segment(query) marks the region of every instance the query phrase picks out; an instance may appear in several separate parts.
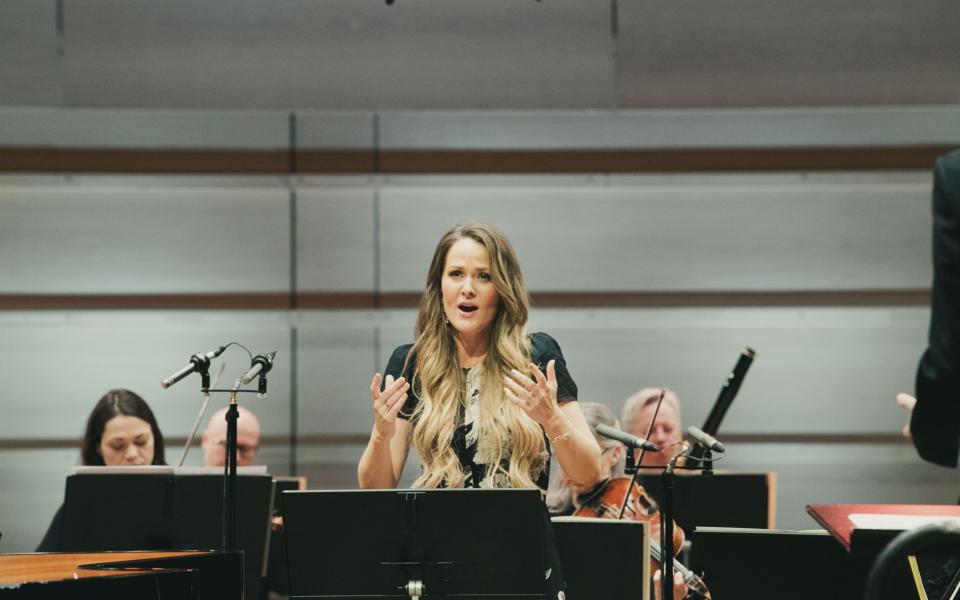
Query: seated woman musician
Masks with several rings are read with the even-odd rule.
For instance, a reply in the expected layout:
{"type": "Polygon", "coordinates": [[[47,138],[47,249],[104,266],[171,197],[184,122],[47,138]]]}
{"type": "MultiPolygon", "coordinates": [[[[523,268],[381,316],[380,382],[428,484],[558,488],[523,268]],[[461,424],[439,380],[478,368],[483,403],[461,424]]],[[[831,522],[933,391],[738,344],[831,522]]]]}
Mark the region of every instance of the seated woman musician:
{"type": "MultiPolygon", "coordinates": [[[[88,417],[81,449],[81,464],[87,466],[165,465],[164,441],[156,420],[149,406],[139,395],[127,389],[114,389],[107,392],[97,403],[88,417]]],[[[63,506],[61,505],[38,548],[37,552],[49,552],[61,550],[62,545],[63,506]]]]}
{"type": "MultiPolygon", "coordinates": [[[[370,439],[358,466],[359,484],[364,488],[393,488],[399,483],[410,446],[415,446],[423,467],[414,487],[547,488],[551,455],[555,457],[572,480],[589,487],[600,478],[600,450],[576,402],[577,389],[556,341],[546,334],[527,332],[529,301],[519,264],[506,235],[490,225],[472,223],[456,226],[444,235],[435,249],[417,315],[414,343],[396,348],[383,375],[375,374],[370,385],[374,422],[370,439]]],[[[555,599],[563,588],[557,564],[547,582],[548,591],[555,599]]],[[[548,541],[548,562],[552,564],[552,552],[548,541]]]]}
{"type": "MultiPolygon", "coordinates": [[[[627,449],[619,442],[596,434],[596,427],[601,424],[620,430],[620,425],[611,409],[605,405],[593,402],[580,402],[581,410],[601,449],[601,461],[602,479],[598,484],[584,486],[572,480],[560,469],[551,478],[551,486],[547,496],[547,502],[552,514],[618,519],[624,495],[629,487],[629,477],[625,477],[625,458],[627,449]]],[[[659,549],[659,516],[655,517],[657,504],[651,499],[646,497],[641,487],[635,487],[622,518],[629,520],[650,521],[653,540],[659,549]]],[[[690,591],[682,572],[678,569],[674,574],[674,599],[684,598],[690,591]]],[[[661,573],[655,551],[652,557],[654,595],[659,599],[661,573]]]]}

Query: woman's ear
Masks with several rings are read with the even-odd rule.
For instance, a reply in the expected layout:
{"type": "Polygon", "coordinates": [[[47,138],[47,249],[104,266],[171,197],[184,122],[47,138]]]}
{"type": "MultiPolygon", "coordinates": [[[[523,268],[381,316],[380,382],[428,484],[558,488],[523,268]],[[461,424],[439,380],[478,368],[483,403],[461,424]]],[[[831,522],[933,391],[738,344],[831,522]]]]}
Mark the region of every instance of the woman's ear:
{"type": "Polygon", "coordinates": [[[607,459],[611,467],[619,462],[621,458],[623,450],[623,446],[619,445],[614,446],[608,454],[609,458],[607,459]]]}

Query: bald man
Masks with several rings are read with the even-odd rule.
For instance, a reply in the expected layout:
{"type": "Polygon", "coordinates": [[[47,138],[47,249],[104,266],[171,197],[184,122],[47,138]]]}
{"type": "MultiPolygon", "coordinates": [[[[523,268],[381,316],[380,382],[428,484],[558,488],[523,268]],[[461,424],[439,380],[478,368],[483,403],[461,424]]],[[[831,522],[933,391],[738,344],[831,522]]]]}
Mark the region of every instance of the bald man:
{"type": "MultiPolygon", "coordinates": [[[[203,461],[205,466],[224,466],[225,462],[227,425],[225,416],[228,409],[224,408],[214,412],[202,437],[202,443],[203,461]]],[[[252,412],[242,406],[238,406],[239,417],[237,421],[237,466],[248,466],[254,464],[259,444],[261,427],[258,420],[252,412]]]]}

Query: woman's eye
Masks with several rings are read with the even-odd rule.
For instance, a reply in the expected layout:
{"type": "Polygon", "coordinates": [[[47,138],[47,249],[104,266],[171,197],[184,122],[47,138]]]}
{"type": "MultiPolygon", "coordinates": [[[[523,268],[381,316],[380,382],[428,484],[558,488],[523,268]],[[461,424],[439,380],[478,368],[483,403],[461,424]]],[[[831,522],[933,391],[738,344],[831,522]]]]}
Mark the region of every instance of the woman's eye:
{"type": "Polygon", "coordinates": [[[453,270],[448,273],[450,277],[458,277],[461,275],[461,271],[457,270],[453,270]]]}
{"type": "Polygon", "coordinates": [[[121,451],[125,448],[125,444],[111,444],[110,447],[115,451],[121,451]]]}
{"type": "Polygon", "coordinates": [[[477,275],[479,279],[485,281],[490,281],[491,277],[490,273],[485,272],[481,272],[477,275]]]}

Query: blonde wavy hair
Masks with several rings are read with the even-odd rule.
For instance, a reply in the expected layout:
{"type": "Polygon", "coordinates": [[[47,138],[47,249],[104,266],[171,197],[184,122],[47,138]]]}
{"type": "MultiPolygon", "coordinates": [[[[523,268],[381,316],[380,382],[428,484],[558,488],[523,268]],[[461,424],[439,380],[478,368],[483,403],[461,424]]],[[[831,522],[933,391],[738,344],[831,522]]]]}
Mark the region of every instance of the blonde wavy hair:
{"type": "Polygon", "coordinates": [[[417,487],[462,487],[466,477],[452,445],[459,410],[466,405],[466,380],[459,362],[454,330],[447,321],[442,297],[441,282],[449,250],[458,240],[470,238],[487,249],[491,278],[499,298],[497,313],[491,325],[489,345],[483,361],[478,402],[479,415],[475,424],[479,456],[493,457],[488,466],[500,472],[494,474],[494,481],[506,483],[511,487],[535,487],[534,474],[543,470],[546,462],[546,448],[541,427],[503,394],[503,381],[512,368],[527,373],[531,352],[527,328],[529,298],[514,250],[504,234],[488,224],[467,223],[456,226],[444,235],[437,246],[428,271],[425,290],[421,299],[415,329],[415,341],[406,361],[415,356],[415,375],[417,382],[413,390],[419,400],[412,416],[412,441],[421,458],[423,470],[413,485],[417,487]],[[501,465],[506,458],[509,466],[505,471],[501,465]]]}

